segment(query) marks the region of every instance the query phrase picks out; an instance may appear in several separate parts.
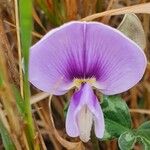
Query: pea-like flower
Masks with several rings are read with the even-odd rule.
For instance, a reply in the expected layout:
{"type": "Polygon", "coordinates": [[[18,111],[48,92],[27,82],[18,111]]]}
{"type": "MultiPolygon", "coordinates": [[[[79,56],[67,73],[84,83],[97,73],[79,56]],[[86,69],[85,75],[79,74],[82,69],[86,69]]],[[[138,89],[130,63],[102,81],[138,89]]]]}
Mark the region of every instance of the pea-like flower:
{"type": "Polygon", "coordinates": [[[117,30],[101,23],[95,22],[81,22],[75,21],[62,25],[62,26],[51,31],[44,36],[41,40],[31,47],[30,53],[29,70],[29,80],[33,85],[43,91],[56,95],[62,95],[66,93],[71,89],[76,89],[71,99],[66,118],[66,131],[69,136],[74,137],[79,136],[82,141],[85,142],[89,141],[92,126],[94,127],[95,135],[99,138],[103,138],[105,127],[104,118],[100,103],[93,90],[98,90],[102,93],[108,95],[114,95],[126,91],[137,83],[143,76],[147,64],[146,58],[141,48],[135,43],[117,30]]]}

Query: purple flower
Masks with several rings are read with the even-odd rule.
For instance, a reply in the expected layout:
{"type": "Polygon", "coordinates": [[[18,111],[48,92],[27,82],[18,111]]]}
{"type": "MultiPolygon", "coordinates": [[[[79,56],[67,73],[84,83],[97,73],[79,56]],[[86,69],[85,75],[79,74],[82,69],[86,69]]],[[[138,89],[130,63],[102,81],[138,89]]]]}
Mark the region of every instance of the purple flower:
{"type": "Polygon", "coordinates": [[[143,76],[146,66],[146,58],[141,48],[135,43],[115,29],[103,24],[94,22],[71,22],[62,26],[47,33],[41,40],[31,47],[29,67],[29,78],[31,83],[36,87],[43,91],[56,95],[61,95],[66,93],[70,88],[75,88],[75,92],[70,101],[66,119],[66,129],[68,136],[75,137],[79,136],[82,141],[87,142],[90,138],[90,133],[93,124],[94,126],[95,133],[98,138],[103,138],[105,127],[103,113],[101,107],[93,89],[97,89],[102,93],[108,95],[118,94],[127,90],[135,85],[143,76]]]}

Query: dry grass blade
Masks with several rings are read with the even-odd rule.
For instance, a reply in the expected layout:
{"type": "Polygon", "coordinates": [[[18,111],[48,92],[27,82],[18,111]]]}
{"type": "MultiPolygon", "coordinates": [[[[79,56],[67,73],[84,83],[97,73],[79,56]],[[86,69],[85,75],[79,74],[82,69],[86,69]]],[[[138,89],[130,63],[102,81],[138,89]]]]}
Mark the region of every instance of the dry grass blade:
{"type": "Polygon", "coordinates": [[[150,62],[148,62],[147,67],[150,71],[150,62]]]}
{"type": "Polygon", "coordinates": [[[14,1],[15,7],[15,13],[16,21],[15,19],[16,23],[16,30],[17,38],[18,56],[19,70],[19,74],[20,86],[20,90],[22,97],[23,95],[23,79],[22,66],[22,62],[21,47],[20,34],[19,30],[20,32],[19,25],[19,21],[18,6],[18,0],[16,0],[14,1]]]}
{"type": "MultiPolygon", "coordinates": [[[[7,36],[5,30],[4,26],[3,19],[2,15],[0,14],[0,34],[1,38],[0,43],[0,50],[3,51],[4,51],[4,55],[6,59],[6,61],[8,68],[9,72],[8,70],[9,79],[10,79],[12,83],[14,83],[18,86],[19,86],[19,82],[18,78],[19,74],[17,69],[16,66],[14,57],[10,50],[11,50],[11,47],[7,36]]],[[[1,10],[0,12],[1,13],[1,10]]]]}
{"type": "Polygon", "coordinates": [[[100,17],[107,16],[119,15],[129,13],[141,13],[150,14],[150,3],[143,3],[145,4],[140,4],[132,6],[122,8],[116,9],[114,9],[100,13],[97,13],[86,17],[80,20],[85,21],[90,21],[100,17]]]}
{"type": "Polygon", "coordinates": [[[39,128],[36,121],[36,120],[34,116],[33,117],[35,124],[36,130],[38,131],[37,136],[35,139],[37,139],[37,143],[38,142],[40,142],[40,146],[41,150],[47,150],[46,146],[43,139],[39,128]],[[37,137],[38,137],[39,138],[37,138],[37,137]]]}
{"type": "Polygon", "coordinates": [[[82,8],[83,6],[83,16],[91,15],[91,14],[95,13],[95,9],[97,2],[97,0],[84,0],[82,1],[83,5],[82,8]]]}
{"type": "Polygon", "coordinates": [[[70,150],[74,150],[78,149],[79,150],[83,150],[84,148],[83,144],[81,143],[83,142],[70,142],[62,138],[59,134],[55,127],[52,115],[51,104],[52,96],[50,96],[49,99],[49,106],[50,120],[52,124],[53,131],[56,138],[63,146],[64,147],[70,150]]]}
{"type": "MultiPolygon", "coordinates": [[[[14,116],[14,112],[18,111],[17,110],[15,103],[14,96],[13,98],[12,92],[9,85],[8,80],[6,67],[3,53],[2,52],[1,50],[0,52],[0,68],[1,74],[3,81],[3,83],[1,87],[0,88],[0,96],[3,104],[6,110],[6,112],[8,116],[9,123],[11,124],[11,127],[14,131],[15,129],[16,134],[19,135],[20,133],[20,128],[19,124],[15,124],[19,122],[18,121],[17,117],[14,116]],[[10,108],[12,107],[13,104],[14,106],[14,108],[10,108]]],[[[17,116],[17,113],[16,114],[17,116]]]]}
{"type": "Polygon", "coordinates": [[[47,102],[45,105],[45,101],[41,101],[43,102],[39,102],[39,103],[34,105],[37,112],[40,118],[43,123],[43,125],[47,133],[50,140],[53,144],[55,150],[57,150],[61,149],[60,145],[59,144],[55,138],[53,134],[54,134],[53,131],[51,123],[49,117],[48,109],[47,109],[48,107],[47,102]],[[42,109],[43,108],[45,109],[42,109]]]}
{"type": "Polygon", "coordinates": [[[48,98],[50,94],[48,93],[42,92],[40,93],[39,93],[31,97],[30,102],[31,100],[31,104],[32,104],[36,103],[46,98],[47,96],[48,98]]]}
{"type": "MultiPolygon", "coordinates": [[[[0,99],[3,105],[6,112],[7,118],[8,118],[8,122],[10,129],[10,136],[11,136],[13,141],[15,145],[17,150],[28,149],[27,141],[26,140],[24,130],[23,131],[24,124],[21,119],[20,116],[19,112],[18,112],[15,99],[13,94],[12,91],[11,87],[8,80],[7,74],[8,74],[7,72],[5,60],[4,58],[5,58],[1,50],[0,53],[0,68],[1,76],[3,80],[3,82],[0,88],[0,99]]],[[[7,130],[8,129],[8,125],[3,124],[6,126],[7,130]]],[[[3,122],[4,124],[4,120],[3,118],[3,122]]]]}
{"type": "Polygon", "coordinates": [[[130,109],[130,112],[133,113],[135,113],[146,114],[150,115],[150,110],[140,109],[130,109]]]}
{"type": "Polygon", "coordinates": [[[66,4],[67,14],[67,18],[68,20],[72,20],[76,19],[77,15],[77,1],[75,0],[65,0],[66,4]],[[71,8],[71,9],[70,10],[70,8],[71,8]]]}
{"type": "Polygon", "coordinates": [[[2,110],[1,106],[0,109],[0,119],[5,126],[5,127],[10,134],[10,128],[7,120],[6,115],[4,111],[5,110],[2,110]]]}
{"type": "Polygon", "coordinates": [[[44,36],[36,32],[32,32],[32,35],[40,39],[44,36]]]}
{"type": "Polygon", "coordinates": [[[150,59],[150,51],[149,53],[150,46],[149,41],[150,43],[149,37],[150,29],[149,24],[150,20],[150,16],[146,14],[144,14],[143,19],[143,25],[145,33],[146,39],[146,46],[145,51],[147,55],[147,58],[150,59]]]}
{"type": "Polygon", "coordinates": [[[33,17],[40,27],[46,32],[47,32],[41,21],[36,12],[34,8],[32,12],[33,17]]]}
{"type": "MultiPolygon", "coordinates": [[[[114,2],[116,2],[116,0],[110,0],[108,5],[106,11],[110,10],[113,6],[114,2]]],[[[101,21],[102,22],[107,24],[109,21],[111,17],[112,16],[104,16],[101,21]]]]}

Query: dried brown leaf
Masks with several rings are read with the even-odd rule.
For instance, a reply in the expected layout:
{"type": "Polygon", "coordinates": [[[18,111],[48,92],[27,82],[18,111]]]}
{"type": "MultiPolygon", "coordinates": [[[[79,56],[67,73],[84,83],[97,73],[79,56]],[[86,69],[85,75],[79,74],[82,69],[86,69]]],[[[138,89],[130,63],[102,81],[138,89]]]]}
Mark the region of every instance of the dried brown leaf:
{"type": "Polygon", "coordinates": [[[125,15],[122,21],[118,27],[117,29],[119,30],[132,40],[136,43],[143,49],[145,48],[146,44],[146,40],[144,30],[142,26],[141,22],[135,14],[125,14],[125,15]]]}
{"type": "Polygon", "coordinates": [[[50,94],[45,92],[40,92],[42,93],[39,93],[35,95],[32,96],[30,100],[31,102],[31,104],[33,104],[38,102],[48,97],[49,97],[50,94]]]}

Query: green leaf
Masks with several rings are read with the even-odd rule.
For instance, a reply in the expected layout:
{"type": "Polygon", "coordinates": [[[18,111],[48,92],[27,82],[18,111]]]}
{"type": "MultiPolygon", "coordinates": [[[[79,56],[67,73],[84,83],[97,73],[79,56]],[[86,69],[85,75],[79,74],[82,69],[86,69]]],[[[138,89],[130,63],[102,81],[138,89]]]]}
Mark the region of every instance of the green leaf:
{"type": "Polygon", "coordinates": [[[19,111],[23,118],[24,118],[24,117],[25,113],[24,115],[25,109],[24,105],[25,105],[24,101],[19,92],[17,88],[13,85],[12,87],[13,91],[16,101],[17,107],[19,111]]]}
{"type": "Polygon", "coordinates": [[[0,131],[3,143],[6,150],[16,150],[15,146],[12,141],[10,137],[8,132],[1,121],[0,119],[0,131]]]}
{"type": "Polygon", "coordinates": [[[133,149],[134,145],[136,141],[136,137],[132,131],[127,131],[122,134],[121,135],[119,138],[118,142],[119,144],[120,149],[123,150],[129,150],[133,149]]]}
{"type": "Polygon", "coordinates": [[[103,99],[103,103],[101,105],[104,113],[105,121],[105,134],[103,140],[117,138],[123,133],[131,129],[131,118],[128,107],[124,100],[119,96],[104,96],[103,99]]]}
{"type": "Polygon", "coordinates": [[[64,109],[63,113],[64,111],[64,117],[66,117],[69,105],[69,100],[66,104],[65,102],[64,109]]]}
{"type": "Polygon", "coordinates": [[[138,130],[145,130],[149,131],[149,134],[150,132],[149,128],[150,130],[150,121],[147,121],[145,122],[139,126],[138,130]]]}
{"type": "Polygon", "coordinates": [[[3,79],[1,71],[0,74],[0,88],[3,84],[3,79]]]}
{"type": "Polygon", "coordinates": [[[34,149],[35,132],[34,128],[34,124],[33,124],[31,108],[30,101],[30,88],[28,78],[28,71],[29,53],[29,49],[31,45],[32,31],[32,24],[33,26],[32,17],[32,0],[19,0],[19,16],[20,30],[21,48],[24,61],[24,66],[23,87],[24,105],[24,119],[26,123],[27,127],[26,129],[26,133],[28,140],[29,146],[30,144],[30,149],[34,149]]]}
{"type": "Polygon", "coordinates": [[[137,130],[136,135],[140,140],[144,146],[144,148],[145,150],[149,150],[150,148],[150,121],[146,121],[148,122],[144,122],[137,130]]]}
{"type": "Polygon", "coordinates": [[[148,122],[143,123],[139,128],[135,130],[135,129],[128,131],[122,134],[119,138],[118,143],[121,150],[131,150],[134,146],[136,142],[139,142],[143,144],[144,148],[144,150],[149,150],[150,148],[150,121],[146,121],[148,122]]]}

